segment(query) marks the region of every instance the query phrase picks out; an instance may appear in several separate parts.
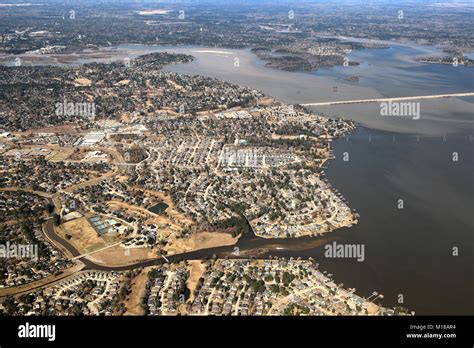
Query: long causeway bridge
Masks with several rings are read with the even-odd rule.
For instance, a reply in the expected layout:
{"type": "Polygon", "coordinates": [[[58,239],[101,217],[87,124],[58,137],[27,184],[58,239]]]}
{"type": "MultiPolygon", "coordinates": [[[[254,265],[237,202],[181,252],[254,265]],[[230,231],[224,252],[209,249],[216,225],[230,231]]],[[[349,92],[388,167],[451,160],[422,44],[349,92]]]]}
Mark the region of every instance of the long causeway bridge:
{"type": "Polygon", "coordinates": [[[469,92],[467,93],[461,93],[443,94],[433,95],[415,96],[403,97],[387,98],[365,99],[354,100],[336,101],[327,102],[305,103],[299,105],[306,106],[326,106],[348,104],[371,103],[397,101],[417,100],[426,99],[434,99],[456,97],[465,97],[474,96],[474,92],[469,92]]]}

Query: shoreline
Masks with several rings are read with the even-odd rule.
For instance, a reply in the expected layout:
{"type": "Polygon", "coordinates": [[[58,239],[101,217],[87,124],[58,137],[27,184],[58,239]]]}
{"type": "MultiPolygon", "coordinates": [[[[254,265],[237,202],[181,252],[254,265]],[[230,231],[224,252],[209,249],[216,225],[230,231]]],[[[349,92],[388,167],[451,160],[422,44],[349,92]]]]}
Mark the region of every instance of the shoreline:
{"type": "MultiPolygon", "coordinates": [[[[210,53],[222,55],[234,55],[234,52],[222,51],[218,49],[247,50],[250,52],[253,47],[249,46],[239,48],[224,46],[214,47],[214,49],[207,49],[211,46],[200,45],[182,44],[173,45],[156,43],[144,43],[128,42],[110,46],[96,46],[93,50],[86,48],[79,50],[75,47],[72,52],[64,53],[49,53],[43,54],[32,51],[19,54],[5,53],[0,53],[0,62],[10,60],[10,64],[0,64],[4,66],[13,66],[15,58],[31,58],[35,61],[40,62],[44,60],[47,63],[39,64],[30,64],[36,66],[46,66],[50,65],[55,66],[70,66],[82,65],[90,63],[101,63],[101,60],[116,61],[120,60],[120,53],[124,54],[128,56],[137,55],[141,55],[154,52],[153,47],[160,51],[164,49],[195,49],[194,53],[210,53]],[[151,49],[142,51],[136,50],[131,55],[130,50],[127,46],[141,46],[151,49]],[[78,60],[83,60],[89,57],[93,57],[90,61],[78,62],[78,60]],[[59,62],[59,58],[63,58],[63,62],[59,62]]],[[[335,36],[322,34],[324,35],[315,35],[316,38],[335,38],[343,41],[366,42],[364,41],[385,44],[390,48],[393,45],[417,48],[422,48],[428,53],[439,52],[440,55],[444,53],[437,48],[435,44],[427,44],[425,45],[410,41],[403,42],[389,40],[369,39],[354,37],[335,36]],[[427,49],[429,46],[432,50],[427,49]]],[[[310,73],[312,71],[298,70],[287,72],[300,73],[310,73]]],[[[264,63],[268,63],[259,57],[257,53],[253,52],[251,53],[264,63]]],[[[267,66],[269,68],[284,71],[276,67],[267,66]]],[[[323,68],[333,68],[337,66],[330,67],[320,67],[323,68]]],[[[354,49],[351,53],[358,51],[354,49]]]]}

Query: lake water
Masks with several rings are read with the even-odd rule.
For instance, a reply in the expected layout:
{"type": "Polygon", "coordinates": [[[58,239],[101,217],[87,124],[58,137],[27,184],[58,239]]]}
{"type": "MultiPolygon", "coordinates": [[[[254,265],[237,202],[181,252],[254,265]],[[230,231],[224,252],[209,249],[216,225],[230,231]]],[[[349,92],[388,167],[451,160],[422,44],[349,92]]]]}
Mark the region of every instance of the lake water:
{"type": "Polygon", "coordinates": [[[420,314],[473,314],[474,221],[472,216],[474,191],[473,177],[474,161],[473,143],[467,137],[459,135],[448,137],[445,142],[437,137],[418,137],[408,134],[394,134],[360,127],[349,139],[338,139],[334,144],[336,159],[330,162],[327,172],[329,180],[345,197],[361,216],[358,225],[334,232],[340,243],[365,244],[366,261],[361,263],[351,260],[324,259],[322,250],[318,250],[321,267],[333,273],[336,279],[367,294],[374,290],[382,292],[385,296],[383,303],[392,306],[397,304],[398,295],[403,294],[404,305],[420,314]],[[452,162],[452,152],[459,152],[459,162],[452,162]],[[345,151],[350,155],[348,163],[341,159],[345,151]],[[459,248],[459,256],[453,256],[453,247],[459,248]],[[403,209],[398,209],[398,199],[403,199],[403,209]]]}
{"type": "MultiPolygon", "coordinates": [[[[328,163],[327,175],[330,181],[362,216],[357,226],[336,231],[318,241],[310,239],[275,241],[274,250],[267,250],[266,255],[316,257],[322,268],[333,274],[336,281],[355,288],[365,296],[375,290],[384,294],[383,304],[389,306],[402,305],[421,314],[474,314],[474,221],[473,217],[474,207],[474,153],[473,149],[474,97],[430,100],[420,100],[420,119],[381,117],[379,104],[346,105],[314,108],[315,112],[354,119],[363,126],[347,139],[338,139],[333,143],[336,159],[328,163]],[[324,243],[331,241],[365,245],[366,261],[324,258],[324,243]],[[344,151],[350,154],[348,163],[341,160],[344,151]],[[398,209],[398,199],[403,199],[404,209],[398,209]],[[453,248],[458,248],[459,256],[453,256],[453,248]],[[452,160],[455,151],[459,157],[457,162],[452,160]],[[403,304],[397,301],[403,295],[403,304]]],[[[210,48],[178,48],[170,51],[193,54],[197,59],[191,63],[168,66],[167,70],[187,74],[199,74],[214,77],[261,90],[284,102],[294,103],[469,92],[474,92],[474,69],[416,62],[415,57],[439,53],[434,48],[422,46],[393,45],[388,49],[367,49],[354,52],[348,58],[361,62],[360,66],[340,67],[309,73],[284,72],[268,68],[248,50],[218,50],[224,53],[212,53],[210,48]],[[353,75],[360,76],[359,82],[349,82],[343,79],[353,75]]],[[[251,241],[246,244],[258,248],[262,241],[251,241]]]]}

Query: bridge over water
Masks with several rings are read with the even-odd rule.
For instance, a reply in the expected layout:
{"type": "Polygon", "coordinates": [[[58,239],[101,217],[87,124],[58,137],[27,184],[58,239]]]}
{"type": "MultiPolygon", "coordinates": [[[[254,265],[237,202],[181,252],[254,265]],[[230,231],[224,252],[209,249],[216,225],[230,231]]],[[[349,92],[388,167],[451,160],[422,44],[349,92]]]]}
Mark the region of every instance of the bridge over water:
{"type": "Polygon", "coordinates": [[[326,106],[346,104],[371,103],[397,101],[419,100],[424,99],[434,99],[456,97],[465,97],[474,96],[474,92],[469,92],[467,93],[462,93],[442,94],[434,95],[414,96],[404,97],[386,98],[364,99],[353,100],[337,101],[325,102],[305,103],[299,105],[306,106],[326,106]]]}

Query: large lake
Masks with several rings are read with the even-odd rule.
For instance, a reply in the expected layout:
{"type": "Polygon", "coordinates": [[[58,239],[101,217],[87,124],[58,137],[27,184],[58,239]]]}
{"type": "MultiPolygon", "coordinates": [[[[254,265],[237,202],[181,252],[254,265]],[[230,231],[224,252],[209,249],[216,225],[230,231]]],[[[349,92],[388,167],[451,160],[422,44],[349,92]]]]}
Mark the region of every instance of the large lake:
{"type": "MultiPolygon", "coordinates": [[[[365,244],[366,261],[325,259],[323,246],[308,239],[297,241],[280,241],[269,254],[318,258],[321,268],[334,274],[335,279],[347,286],[356,288],[361,294],[368,295],[375,290],[384,294],[383,305],[398,306],[399,295],[403,295],[403,305],[419,314],[474,314],[474,153],[473,149],[474,97],[431,100],[420,100],[420,119],[381,117],[379,104],[366,104],[325,107],[319,107],[314,110],[325,115],[352,118],[362,125],[354,134],[334,142],[336,159],[330,162],[326,171],[330,181],[361,215],[359,224],[351,228],[335,231],[330,237],[341,243],[365,244]],[[349,163],[342,160],[342,152],[349,152],[349,163]],[[403,198],[404,208],[399,210],[396,203],[403,198]],[[458,152],[459,161],[453,162],[453,152],[458,152]],[[452,256],[455,246],[459,251],[459,256],[452,256]]],[[[419,63],[415,59],[420,56],[441,53],[432,47],[394,44],[389,49],[366,49],[353,52],[348,58],[362,63],[358,66],[340,67],[309,73],[284,72],[269,68],[249,51],[206,48],[167,48],[163,50],[192,54],[198,59],[190,63],[170,66],[166,70],[182,73],[206,75],[258,89],[284,102],[296,103],[367,98],[409,96],[467,92],[474,92],[474,69],[458,66],[419,63]],[[349,82],[344,79],[354,75],[360,77],[359,82],[349,82]]]]}

